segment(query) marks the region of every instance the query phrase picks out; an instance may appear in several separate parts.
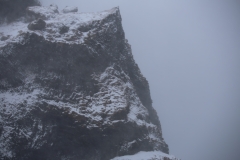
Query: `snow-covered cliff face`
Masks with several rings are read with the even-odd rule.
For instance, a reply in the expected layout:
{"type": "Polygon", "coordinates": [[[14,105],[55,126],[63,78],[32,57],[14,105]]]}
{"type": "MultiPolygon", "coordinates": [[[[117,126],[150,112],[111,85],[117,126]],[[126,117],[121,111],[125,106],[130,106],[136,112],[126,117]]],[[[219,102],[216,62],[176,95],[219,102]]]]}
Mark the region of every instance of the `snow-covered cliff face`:
{"type": "Polygon", "coordinates": [[[71,11],[63,13],[58,11],[57,6],[53,5],[49,7],[29,7],[27,21],[35,21],[30,23],[20,21],[0,26],[0,144],[0,158],[7,159],[41,160],[46,159],[52,160],[67,159],[105,160],[128,154],[134,154],[140,151],[150,151],[157,150],[168,153],[168,147],[163,138],[160,123],[156,112],[153,108],[148,83],[141,73],[133,58],[130,46],[125,38],[122,26],[120,13],[118,7],[110,10],[97,13],[79,13],[71,11]]]}

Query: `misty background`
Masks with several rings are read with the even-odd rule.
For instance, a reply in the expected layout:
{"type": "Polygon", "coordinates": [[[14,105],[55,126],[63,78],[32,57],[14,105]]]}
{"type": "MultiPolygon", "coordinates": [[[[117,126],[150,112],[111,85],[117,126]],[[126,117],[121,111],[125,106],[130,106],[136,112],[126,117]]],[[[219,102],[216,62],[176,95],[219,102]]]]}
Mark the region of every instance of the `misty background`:
{"type": "Polygon", "coordinates": [[[170,149],[170,153],[183,160],[238,160],[240,156],[240,43],[240,1],[236,0],[211,0],[213,1],[201,0],[196,1],[188,0],[183,0],[179,1],[175,0],[133,0],[129,1],[121,0],[60,0],[40,0],[44,6],[53,3],[58,5],[60,10],[67,6],[78,6],[79,12],[91,12],[107,10],[119,5],[123,21],[122,22],[126,37],[131,45],[134,57],[142,72],[149,82],[153,106],[157,110],[163,130],[163,136],[170,149]]]}

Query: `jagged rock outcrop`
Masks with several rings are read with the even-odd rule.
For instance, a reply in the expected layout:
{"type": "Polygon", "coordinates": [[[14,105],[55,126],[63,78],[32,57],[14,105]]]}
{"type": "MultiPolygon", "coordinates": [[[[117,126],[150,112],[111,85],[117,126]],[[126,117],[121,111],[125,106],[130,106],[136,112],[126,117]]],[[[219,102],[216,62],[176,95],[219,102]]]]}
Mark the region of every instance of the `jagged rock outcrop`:
{"type": "Polygon", "coordinates": [[[49,12],[44,12],[46,8],[34,10],[32,6],[33,13],[42,11],[39,15],[45,17],[46,27],[42,30],[28,30],[28,23],[16,22],[7,26],[0,26],[0,37],[9,36],[6,40],[0,42],[0,157],[4,159],[31,160],[57,160],[61,159],[78,160],[105,160],[128,154],[134,154],[140,151],[147,151],[158,150],[168,153],[168,147],[163,138],[160,123],[156,112],[152,106],[148,82],[143,76],[133,58],[130,45],[127,43],[122,26],[120,13],[118,7],[110,10],[97,13],[54,13],[49,16],[49,12]],[[65,30],[61,32],[64,26],[65,30]]]}

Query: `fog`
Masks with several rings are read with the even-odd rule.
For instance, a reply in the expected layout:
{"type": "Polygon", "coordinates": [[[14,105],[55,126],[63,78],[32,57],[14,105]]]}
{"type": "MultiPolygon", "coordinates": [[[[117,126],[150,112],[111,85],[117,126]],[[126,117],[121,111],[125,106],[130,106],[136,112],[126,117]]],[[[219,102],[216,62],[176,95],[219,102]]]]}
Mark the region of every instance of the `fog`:
{"type": "Polygon", "coordinates": [[[201,0],[196,1],[188,0],[177,1],[171,0],[152,0],[148,1],[140,0],[133,0],[129,1],[121,0],[64,0],[60,1],[56,0],[42,0],[42,5],[48,5],[55,2],[61,10],[64,6],[78,6],[79,12],[89,12],[106,10],[119,5],[123,21],[122,21],[126,37],[129,41],[132,47],[134,58],[138,64],[143,74],[149,82],[154,107],[157,111],[160,119],[165,140],[169,146],[170,153],[183,160],[225,160],[229,159],[234,160],[240,159],[240,91],[240,1],[236,0],[211,0],[213,1],[201,0]]]}

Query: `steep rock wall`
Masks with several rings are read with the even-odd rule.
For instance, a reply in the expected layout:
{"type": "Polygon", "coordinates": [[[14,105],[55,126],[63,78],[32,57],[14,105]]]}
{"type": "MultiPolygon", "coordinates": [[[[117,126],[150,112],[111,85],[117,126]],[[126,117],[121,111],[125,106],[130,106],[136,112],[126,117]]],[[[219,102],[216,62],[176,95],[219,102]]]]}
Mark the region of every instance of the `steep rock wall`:
{"type": "MultiPolygon", "coordinates": [[[[5,159],[36,159],[47,159],[51,160],[68,159],[104,160],[119,156],[145,151],[160,150],[168,154],[168,147],[163,138],[160,123],[156,112],[152,106],[148,82],[143,76],[133,58],[130,45],[127,43],[122,26],[120,13],[118,7],[110,10],[97,13],[56,13],[49,15],[49,8],[43,7],[41,15],[45,16],[46,27],[42,30],[28,30],[28,24],[21,22],[17,22],[8,26],[1,26],[3,31],[0,35],[4,36],[8,35],[8,39],[0,42],[0,152],[1,157],[5,159]],[[62,27],[69,28],[61,33],[62,27]]],[[[32,7],[30,11],[39,13],[39,7],[32,7]]]]}

